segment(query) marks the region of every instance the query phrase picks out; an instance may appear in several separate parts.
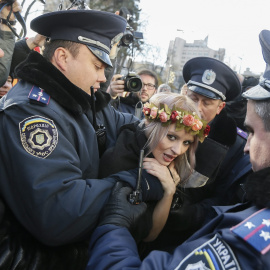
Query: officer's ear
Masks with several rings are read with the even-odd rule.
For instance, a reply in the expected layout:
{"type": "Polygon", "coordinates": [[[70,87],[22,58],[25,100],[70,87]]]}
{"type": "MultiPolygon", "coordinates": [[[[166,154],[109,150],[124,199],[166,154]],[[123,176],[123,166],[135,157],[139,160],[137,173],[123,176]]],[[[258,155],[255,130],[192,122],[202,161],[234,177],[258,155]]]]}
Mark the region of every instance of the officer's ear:
{"type": "Polygon", "coordinates": [[[51,61],[53,65],[55,65],[61,72],[65,72],[67,69],[68,65],[68,61],[70,57],[71,56],[69,51],[66,49],[62,47],[58,47],[55,51],[54,53],[51,61]]]}
{"type": "Polygon", "coordinates": [[[217,113],[217,115],[220,114],[220,113],[225,106],[227,104],[223,101],[221,101],[218,106],[217,111],[216,115],[217,113]]]}

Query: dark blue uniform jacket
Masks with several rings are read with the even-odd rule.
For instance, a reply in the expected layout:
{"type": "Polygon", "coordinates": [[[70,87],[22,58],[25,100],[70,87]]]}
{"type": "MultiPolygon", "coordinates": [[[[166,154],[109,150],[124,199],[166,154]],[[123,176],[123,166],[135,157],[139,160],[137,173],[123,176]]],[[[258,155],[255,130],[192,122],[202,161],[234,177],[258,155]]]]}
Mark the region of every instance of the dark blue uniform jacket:
{"type": "MultiPolygon", "coordinates": [[[[98,179],[99,157],[96,133],[92,125],[93,116],[89,100],[90,96],[74,85],[50,63],[37,53],[33,52],[26,61],[17,68],[18,77],[23,78],[1,101],[0,106],[0,170],[1,174],[0,189],[0,194],[21,224],[40,241],[48,245],[60,245],[88,238],[95,227],[101,210],[105,203],[115,182],[119,180],[126,181],[134,187],[136,186],[136,175],[127,172],[103,179],[98,179]]],[[[116,140],[119,129],[123,125],[137,120],[134,116],[118,112],[108,105],[110,98],[107,93],[96,92],[97,124],[103,124],[107,131],[107,148],[113,146],[116,140]]]]}

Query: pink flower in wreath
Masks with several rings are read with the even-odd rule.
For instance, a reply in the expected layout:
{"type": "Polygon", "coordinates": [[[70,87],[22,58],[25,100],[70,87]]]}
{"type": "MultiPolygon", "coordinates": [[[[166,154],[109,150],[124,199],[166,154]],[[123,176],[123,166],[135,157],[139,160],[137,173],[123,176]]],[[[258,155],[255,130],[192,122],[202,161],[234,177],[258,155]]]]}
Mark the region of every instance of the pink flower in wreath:
{"type": "Polygon", "coordinates": [[[194,123],[192,127],[192,130],[195,131],[201,130],[201,129],[203,125],[203,124],[200,120],[196,119],[195,118],[194,123]]]}
{"type": "Polygon", "coordinates": [[[173,123],[175,123],[177,121],[177,117],[178,115],[177,111],[173,111],[171,114],[170,119],[172,122],[173,123]]]}
{"type": "Polygon", "coordinates": [[[148,116],[149,115],[150,115],[151,110],[149,106],[151,105],[147,102],[146,104],[145,102],[143,109],[143,113],[148,116]]]}
{"type": "Polygon", "coordinates": [[[193,126],[194,122],[194,117],[193,116],[189,114],[190,115],[187,115],[183,116],[183,124],[186,126],[193,126]]]}
{"type": "Polygon", "coordinates": [[[165,113],[167,112],[162,111],[159,115],[160,121],[163,122],[167,122],[168,118],[167,114],[165,113]]]}
{"type": "Polygon", "coordinates": [[[153,107],[151,110],[150,114],[150,118],[153,119],[155,119],[157,115],[158,109],[157,107],[153,107]]]}

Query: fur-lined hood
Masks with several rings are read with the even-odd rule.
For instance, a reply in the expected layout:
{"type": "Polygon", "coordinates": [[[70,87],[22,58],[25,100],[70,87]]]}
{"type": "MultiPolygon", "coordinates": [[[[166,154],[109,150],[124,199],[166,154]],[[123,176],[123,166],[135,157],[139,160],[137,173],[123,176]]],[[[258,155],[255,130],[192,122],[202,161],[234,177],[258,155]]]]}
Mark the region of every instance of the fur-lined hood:
{"type": "MultiPolygon", "coordinates": [[[[56,67],[37,52],[31,52],[26,60],[17,66],[15,70],[16,75],[20,78],[41,88],[62,106],[74,114],[77,115],[83,114],[91,108],[91,96],[75,85],[68,80],[56,67]]],[[[102,109],[110,102],[110,95],[101,91],[95,93],[96,100],[95,102],[96,112],[102,109]]]]}
{"type": "Polygon", "coordinates": [[[252,201],[257,207],[261,208],[268,207],[270,208],[270,167],[269,167],[253,173],[249,176],[245,185],[246,195],[247,200],[252,201]]]}

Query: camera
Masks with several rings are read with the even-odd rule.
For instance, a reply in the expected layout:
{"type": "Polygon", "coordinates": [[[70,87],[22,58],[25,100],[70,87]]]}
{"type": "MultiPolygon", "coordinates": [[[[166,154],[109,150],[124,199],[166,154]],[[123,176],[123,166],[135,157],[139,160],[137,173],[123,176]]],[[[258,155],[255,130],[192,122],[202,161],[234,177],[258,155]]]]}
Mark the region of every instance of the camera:
{"type": "Polygon", "coordinates": [[[122,7],[120,10],[120,11],[119,15],[123,17],[128,21],[127,26],[122,38],[119,44],[119,46],[122,46],[129,47],[129,45],[134,41],[134,37],[136,39],[143,39],[143,33],[141,32],[134,31],[134,29],[128,24],[131,23],[133,20],[133,18],[129,11],[126,7],[122,7]]]}
{"type": "Polygon", "coordinates": [[[134,72],[129,72],[128,75],[122,77],[117,80],[124,80],[124,91],[129,92],[137,92],[141,90],[142,88],[142,81],[138,75],[134,72]]]}

